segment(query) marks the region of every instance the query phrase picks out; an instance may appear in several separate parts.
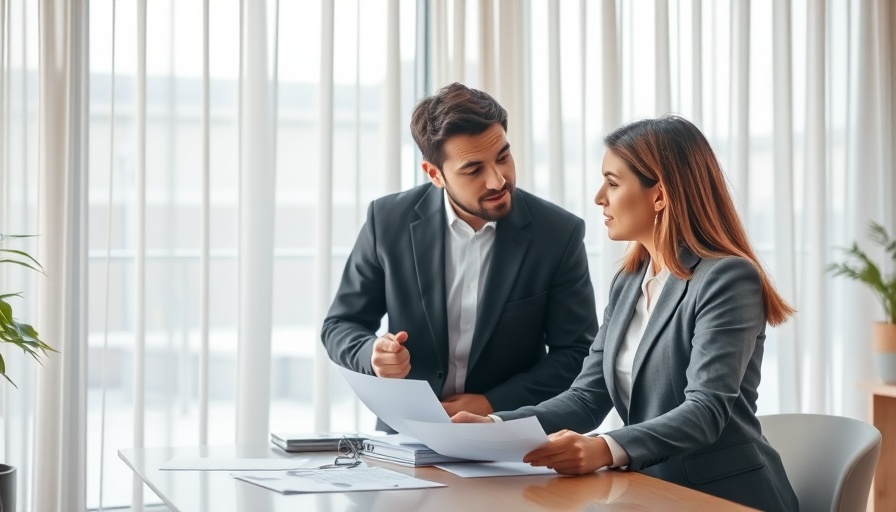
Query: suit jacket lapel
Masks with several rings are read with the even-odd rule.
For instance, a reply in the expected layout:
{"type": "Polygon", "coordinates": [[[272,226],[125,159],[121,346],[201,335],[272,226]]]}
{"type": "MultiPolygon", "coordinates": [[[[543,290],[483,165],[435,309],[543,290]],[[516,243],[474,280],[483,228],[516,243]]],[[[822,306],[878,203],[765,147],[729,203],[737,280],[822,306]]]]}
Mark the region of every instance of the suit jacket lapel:
{"type": "Polygon", "coordinates": [[[523,229],[532,219],[521,193],[515,190],[513,197],[513,209],[509,215],[497,222],[494,246],[483,292],[479,305],[468,364],[468,371],[473,368],[487,341],[491,336],[506,303],[531,239],[530,235],[523,229]]]}
{"type": "MultiPolygon", "coordinates": [[[[651,314],[634,358],[632,374],[632,390],[634,390],[640,370],[648,354],[656,344],[664,328],[676,311],[679,304],[686,292],[689,281],[680,279],[670,274],[656,303],[655,308],[651,314]]],[[[686,268],[691,269],[699,262],[699,258],[684,248],[679,254],[679,259],[686,268]]]]}
{"type": "Polygon", "coordinates": [[[416,210],[421,218],[410,225],[411,238],[416,275],[427,323],[436,346],[436,350],[443,373],[448,371],[448,336],[445,281],[445,245],[444,232],[447,222],[444,209],[442,190],[433,186],[417,205],[416,210]]]}
{"type": "Polygon", "coordinates": [[[646,265],[641,271],[631,274],[621,274],[619,279],[623,279],[623,290],[614,309],[607,326],[607,335],[605,340],[603,364],[605,377],[610,395],[620,413],[620,418],[627,419],[627,408],[620,397],[616,384],[616,368],[615,364],[619,349],[624,339],[641,293],[640,284],[646,271],[646,265]]]}

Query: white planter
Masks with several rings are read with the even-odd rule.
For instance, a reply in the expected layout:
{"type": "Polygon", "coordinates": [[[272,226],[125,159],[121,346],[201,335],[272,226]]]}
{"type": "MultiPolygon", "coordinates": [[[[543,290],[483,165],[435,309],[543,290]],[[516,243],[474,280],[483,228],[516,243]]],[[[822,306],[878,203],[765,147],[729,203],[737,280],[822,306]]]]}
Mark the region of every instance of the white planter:
{"type": "Polygon", "coordinates": [[[896,324],[877,322],[872,327],[873,358],[879,379],[883,382],[889,384],[896,384],[896,324]]]}

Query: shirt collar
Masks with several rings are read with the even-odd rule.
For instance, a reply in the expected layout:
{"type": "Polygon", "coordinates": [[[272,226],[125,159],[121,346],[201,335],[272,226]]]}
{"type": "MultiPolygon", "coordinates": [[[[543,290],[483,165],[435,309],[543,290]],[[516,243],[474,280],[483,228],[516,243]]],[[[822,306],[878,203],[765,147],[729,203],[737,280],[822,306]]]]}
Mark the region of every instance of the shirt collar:
{"type": "MultiPolygon", "coordinates": [[[[456,220],[471,228],[466,222],[459,218],[450,202],[447,192],[447,190],[443,189],[444,205],[446,212],[446,217],[449,228],[455,225],[456,220]]],[[[496,229],[496,221],[489,221],[483,226],[483,230],[489,227],[496,229]]]]}
{"type": "Polygon", "coordinates": [[[659,284],[664,285],[666,282],[670,274],[668,267],[664,267],[659,274],[654,274],[652,263],[652,259],[647,260],[647,268],[644,277],[642,281],[642,287],[646,286],[646,283],[655,277],[659,284]]]}

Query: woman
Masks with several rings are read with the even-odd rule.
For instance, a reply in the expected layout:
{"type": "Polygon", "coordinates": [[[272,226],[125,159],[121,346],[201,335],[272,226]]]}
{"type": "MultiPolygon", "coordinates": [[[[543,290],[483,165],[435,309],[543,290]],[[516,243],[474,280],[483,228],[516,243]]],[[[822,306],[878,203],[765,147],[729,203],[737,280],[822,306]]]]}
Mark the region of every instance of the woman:
{"type": "Polygon", "coordinates": [[[795,312],[775,290],[752,250],[727,189],[719,163],[703,134],[693,124],[679,117],[670,116],[627,124],[605,137],[604,181],[594,200],[602,208],[610,239],[633,241],[612,286],[603,322],[581,372],[569,390],[540,404],[484,417],[460,412],[451,419],[456,422],[486,422],[536,416],[549,435],[549,443],[528,454],[523,461],[565,474],[583,474],[608,466],[634,470],[763,510],[798,510],[797,500],[776,451],[766,441],[755,413],[766,324],[779,325],[795,312]],[[597,427],[613,406],[618,411],[626,426],[597,437],[580,435],[597,427]]]}

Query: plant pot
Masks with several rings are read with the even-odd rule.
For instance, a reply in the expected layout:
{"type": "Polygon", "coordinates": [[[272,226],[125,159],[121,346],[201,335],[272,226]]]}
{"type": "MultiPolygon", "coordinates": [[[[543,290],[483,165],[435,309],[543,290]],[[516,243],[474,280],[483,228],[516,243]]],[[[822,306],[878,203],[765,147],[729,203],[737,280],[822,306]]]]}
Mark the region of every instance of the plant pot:
{"type": "Polygon", "coordinates": [[[0,512],[15,512],[16,508],[16,468],[5,464],[0,464],[0,512]]]}
{"type": "Polygon", "coordinates": [[[896,324],[880,322],[875,322],[872,327],[872,335],[873,357],[878,376],[882,382],[890,384],[896,384],[896,324]]]}

